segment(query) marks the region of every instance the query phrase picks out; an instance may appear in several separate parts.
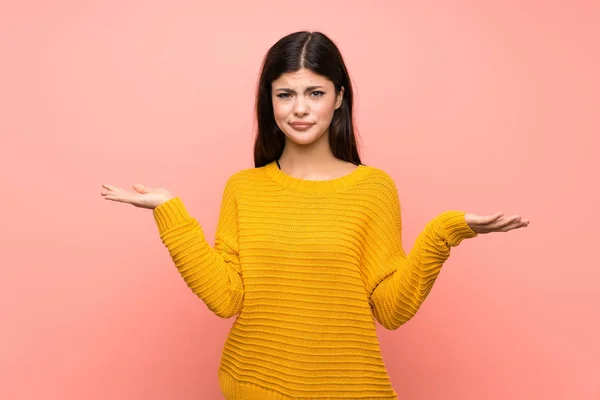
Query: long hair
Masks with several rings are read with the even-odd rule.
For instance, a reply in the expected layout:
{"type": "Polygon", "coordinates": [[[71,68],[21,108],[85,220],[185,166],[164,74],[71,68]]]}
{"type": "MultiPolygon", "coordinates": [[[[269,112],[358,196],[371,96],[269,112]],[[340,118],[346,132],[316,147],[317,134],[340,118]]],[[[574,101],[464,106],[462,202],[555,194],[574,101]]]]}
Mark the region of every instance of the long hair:
{"type": "Polygon", "coordinates": [[[348,72],[339,49],[325,34],[318,32],[300,31],[285,36],[272,46],[264,57],[257,89],[256,100],[257,134],[255,139],[254,152],[255,167],[261,167],[278,159],[283,151],[286,137],[277,125],[274,116],[271,88],[272,82],[285,73],[298,71],[303,68],[308,69],[331,80],[334,84],[336,95],[339,95],[342,86],[345,87],[341,106],[335,110],[329,129],[329,143],[335,157],[357,165],[361,164],[356,142],[353,115],[353,91],[348,72]]]}

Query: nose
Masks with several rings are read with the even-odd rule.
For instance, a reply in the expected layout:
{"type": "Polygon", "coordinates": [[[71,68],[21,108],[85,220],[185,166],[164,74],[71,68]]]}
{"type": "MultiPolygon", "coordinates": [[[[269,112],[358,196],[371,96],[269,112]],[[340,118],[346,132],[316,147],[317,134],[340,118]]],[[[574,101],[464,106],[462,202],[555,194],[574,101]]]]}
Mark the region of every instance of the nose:
{"type": "Polygon", "coordinates": [[[307,115],[309,111],[305,99],[302,98],[302,96],[298,96],[294,106],[294,115],[298,117],[301,117],[307,115]]]}

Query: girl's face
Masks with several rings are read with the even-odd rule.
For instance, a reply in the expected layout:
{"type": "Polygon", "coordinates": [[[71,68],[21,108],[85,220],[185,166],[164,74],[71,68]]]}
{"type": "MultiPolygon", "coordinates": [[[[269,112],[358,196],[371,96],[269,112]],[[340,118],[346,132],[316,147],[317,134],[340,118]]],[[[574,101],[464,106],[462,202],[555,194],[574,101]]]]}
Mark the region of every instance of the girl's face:
{"type": "Polygon", "coordinates": [[[334,85],[332,81],[305,68],[296,72],[284,74],[272,82],[272,100],[275,120],[278,126],[288,139],[298,144],[310,144],[329,134],[329,127],[335,110],[341,107],[344,89],[342,86],[340,93],[336,96],[334,85]],[[308,123],[308,125],[294,125],[297,123],[308,123]]]}

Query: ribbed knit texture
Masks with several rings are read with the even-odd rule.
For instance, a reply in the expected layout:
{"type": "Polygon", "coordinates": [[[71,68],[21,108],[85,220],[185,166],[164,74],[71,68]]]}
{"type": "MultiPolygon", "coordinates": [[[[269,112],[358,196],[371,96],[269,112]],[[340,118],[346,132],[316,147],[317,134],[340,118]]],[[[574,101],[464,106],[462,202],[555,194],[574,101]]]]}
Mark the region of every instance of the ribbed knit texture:
{"type": "Polygon", "coordinates": [[[397,189],[390,176],[378,168],[361,165],[344,177],[326,181],[303,180],[287,175],[273,162],[263,167],[243,170],[233,175],[225,185],[214,245],[209,246],[199,223],[188,214],[180,197],[173,198],[155,209],[154,215],[162,241],[168,249],[175,265],[190,288],[217,315],[223,318],[236,317],[224,347],[218,374],[221,389],[227,400],[310,399],[397,399],[382,359],[374,321],[393,331],[414,316],[430,291],[451,248],[466,238],[477,236],[466,224],[463,211],[446,211],[430,221],[419,236],[408,256],[403,250],[401,240],[401,217],[397,189]]]}

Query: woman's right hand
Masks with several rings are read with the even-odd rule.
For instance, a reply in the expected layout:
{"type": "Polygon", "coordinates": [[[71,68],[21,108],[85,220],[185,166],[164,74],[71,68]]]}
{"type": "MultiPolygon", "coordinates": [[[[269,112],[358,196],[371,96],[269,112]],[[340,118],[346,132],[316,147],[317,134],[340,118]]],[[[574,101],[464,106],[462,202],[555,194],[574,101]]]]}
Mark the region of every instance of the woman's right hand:
{"type": "Polygon", "coordinates": [[[154,189],[145,187],[143,184],[137,183],[133,185],[134,192],[130,192],[120,188],[111,185],[103,184],[102,187],[107,190],[102,190],[101,195],[107,200],[131,204],[136,207],[150,209],[154,209],[174,197],[167,189],[161,188],[156,188],[154,189]]]}

